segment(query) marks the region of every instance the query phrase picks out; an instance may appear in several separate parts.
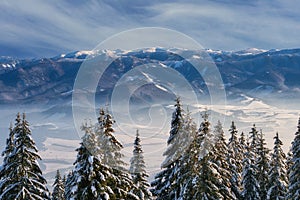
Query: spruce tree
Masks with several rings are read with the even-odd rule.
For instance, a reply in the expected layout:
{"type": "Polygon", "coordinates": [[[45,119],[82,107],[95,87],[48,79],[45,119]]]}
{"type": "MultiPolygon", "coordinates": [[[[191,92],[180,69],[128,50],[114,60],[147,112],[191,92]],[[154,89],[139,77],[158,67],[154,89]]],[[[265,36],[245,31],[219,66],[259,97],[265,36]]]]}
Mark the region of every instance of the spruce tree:
{"type": "Polygon", "coordinates": [[[250,132],[249,133],[250,144],[249,148],[250,146],[250,151],[252,151],[253,161],[255,161],[258,156],[258,143],[259,137],[257,129],[254,123],[252,128],[250,132]]]}
{"type": "Polygon", "coordinates": [[[191,111],[190,113],[189,108],[187,108],[187,110],[186,114],[184,118],[183,129],[184,133],[183,135],[188,138],[184,139],[187,141],[184,143],[185,147],[183,150],[186,151],[188,149],[196,135],[197,131],[197,126],[196,124],[191,116],[191,111]]]}
{"type": "Polygon", "coordinates": [[[213,154],[212,161],[218,166],[217,170],[220,175],[221,183],[218,187],[221,195],[222,195],[222,199],[233,199],[236,197],[235,196],[232,192],[231,188],[232,188],[230,180],[231,176],[231,171],[229,171],[229,165],[227,157],[229,154],[223,129],[222,125],[220,121],[218,121],[216,126],[214,128],[214,136],[215,142],[214,146],[212,150],[212,156],[213,154]]]}
{"type": "MultiPolygon", "coordinates": [[[[11,123],[10,125],[9,132],[9,136],[6,141],[6,146],[4,151],[2,152],[3,160],[2,166],[0,168],[0,193],[1,195],[4,191],[4,188],[6,184],[9,184],[10,178],[8,175],[9,175],[9,173],[6,168],[9,163],[9,157],[13,151],[14,149],[14,133],[13,128],[11,123]]],[[[18,115],[17,118],[17,120],[21,120],[20,117],[20,115],[18,115]]]]}
{"type": "MultiPolygon", "coordinates": [[[[240,135],[239,140],[239,144],[241,148],[240,155],[241,153],[242,159],[242,163],[244,162],[245,157],[247,154],[249,145],[247,141],[246,140],[244,132],[243,131],[240,135]]],[[[242,169],[243,168],[243,164],[240,165],[242,165],[242,169]]],[[[241,170],[243,171],[243,169],[241,170]]],[[[247,139],[248,141],[248,138],[247,139]]]]}
{"type": "Polygon", "coordinates": [[[12,150],[9,154],[6,160],[5,168],[3,172],[6,176],[6,179],[2,181],[1,186],[1,192],[0,199],[34,200],[35,199],[50,199],[49,193],[46,185],[46,181],[42,175],[42,172],[37,161],[41,160],[34,142],[31,136],[31,131],[28,123],[24,113],[22,120],[19,113],[16,119],[16,123],[10,135],[14,135],[13,146],[12,150]]]}
{"type": "Polygon", "coordinates": [[[244,158],[244,154],[243,150],[244,146],[243,146],[245,142],[243,133],[242,133],[240,142],[237,135],[238,131],[235,125],[234,121],[233,120],[231,126],[229,130],[230,136],[228,144],[228,159],[230,174],[231,189],[237,199],[242,199],[241,194],[242,188],[241,181],[241,177],[243,165],[242,163],[244,158]]]}
{"type": "Polygon", "coordinates": [[[75,165],[75,169],[73,172],[73,176],[68,177],[67,181],[65,194],[69,197],[80,198],[92,198],[92,195],[96,195],[99,198],[106,199],[104,198],[117,199],[138,199],[138,197],[130,192],[135,188],[128,171],[125,167],[126,163],[122,160],[123,154],[121,153],[122,145],[113,134],[114,132],[113,125],[115,122],[110,114],[101,109],[97,124],[93,126],[86,124],[82,126],[82,129],[85,133],[81,146],[78,150],[78,156],[75,165]],[[82,191],[80,184],[87,185],[86,190],[82,191]],[[95,184],[101,185],[100,192],[95,185],[95,184]]]}
{"type": "Polygon", "coordinates": [[[202,122],[200,126],[199,130],[197,130],[195,135],[192,137],[192,141],[188,149],[185,151],[181,160],[182,166],[179,176],[180,177],[181,187],[180,198],[178,199],[193,199],[196,192],[195,186],[197,178],[196,178],[199,174],[199,169],[200,165],[199,158],[200,147],[204,139],[203,134],[199,134],[199,132],[200,128],[204,126],[208,126],[208,131],[210,123],[202,122]]]}
{"type": "Polygon", "coordinates": [[[147,179],[149,176],[146,172],[145,167],[146,169],[143,153],[142,147],[140,143],[141,141],[139,137],[139,134],[137,129],[136,137],[134,143],[133,157],[131,158],[130,173],[132,177],[132,181],[135,186],[135,187],[132,191],[132,193],[139,197],[140,200],[148,200],[152,198],[152,196],[149,190],[150,185],[147,179]]]}
{"type": "Polygon", "coordinates": [[[196,169],[196,173],[192,180],[194,190],[195,191],[188,195],[192,195],[188,199],[206,199],[210,200],[217,199],[222,199],[223,197],[220,190],[222,186],[222,181],[220,172],[218,170],[219,166],[213,161],[216,157],[213,152],[214,140],[213,135],[210,129],[210,123],[208,119],[208,114],[206,111],[202,116],[203,120],[198,131],[196,138],[196,147],[192,152],[196,152],[195,159],[197,159],[196,169]]]}
{"type": "Polygon", "coordinates": [[[51,200],[65,200],[64,193],[64,183],[61,177],[59,170],[57,170],[54,183],[53,184],[53,189],[52,196],[51,200]]]}
{"type": "Polygon", "coordinates": [[[193,167],[195,164],[194,159],[192,159],[191,152],[194,140],[195,140],[197,130],[196,125],[191,116],[191,114],[188,108],[187,107],[187,112],[184,118],[183,127],[183,131],[184,131],[182,135],[185,135],[186,138],[184,139],[186,147],[182,149],[182,154],[179,160],[179,162],[175,170],[177,179],[176,180],[180,188],[180,191],[178,199],[186,199],[186,197],[185,197],[192,189],[191,181],[189,181],[191,177],[193,177],[194,172],[193,167]]]}
{"type": "Polygon", "coordinates": [[[241,154],[244,155],[245,155],[247,151],[247,146],[249,145],[247,145],[244,132],[242,132],[239,138],[239,143],[241,147],[241,154]]]}
{"type": "Polygon", "coordinates": [[[286,158],[286,156],[281,147],[283,144],[281,140],[279,138],[278,133],[276,133],[274,144],[273,152],[272,155],[270,163],[270,169],[268,174],[269,178],[267,197],[267,200],[281,200],[285,199],[286,194],[287,190],[288,179],[287,178],[287,170],[286,172],[287,167],[285,162],[286,158]]]}
{"type": "Polygon", "coordinates": [[[167,144],[170,144],[173,139],[180,134],[179,132],[181,131],[183,123],[183,111],[180,99],[181,98],[177,97],[175,106],[176,108],[172,115],[171,128],[168,140],[167,139],[167,144]]]}
{"type": "Polygon", "coordinates": [[[83,141],[80,143],[80,147],[76,150],[78,153],[77,158],[74,164],[75,166],[74,170],[69,174],[66,182],[65,195],[66,199],[83,200],[98,199],[102,200],[111,199],[117,199],[117,198],[114,192],[110,187],[110,184],[116,184],[116,182],[109,167],[103,165],[96,155],[94,155],[88,150],[92,147],[86,148],[85,144],[94,144],[95,142],[90,140],[95,136],[91,136],[92,132],[87,131],[83,137],[83,141]]]}
{"type": "Polygon", "coordinates": [[[242,195],[242,199],[247,200],[260,200],[259,187],[258,180],[257,182],[256,175],[256,168],[254,164],[253,158],[254,156],[250,154],[253,154],[252,150],[251,152],[251,147],[249,143],[247,146],[247,151],[245,157],[243,161],[243,165],[242,182],[243,188],[242,195]]]}
{"type": "Polygon", "coordinates": [[[85,123],[82,124],[81,129],[85,134],[84,135],[82,139],[83,139],[84,145],[90,152],[93,155],[98,155],[99,153],[99,147],[96,134],[94,130],[94,126],[93,126],[90,121],[89,125],[86,120],[85,123]]]}
{"type": "Polygon", "coordinates": [[[260,198],[262,199],[266,199],[267,197],[267,192],[268,190],[267,185],[269,181],[268,178],[269,178],[268,174],[269,168],[270,170],[269,161],[269,154],[270,150],[266,147],[266,145],[263,132],[261,130],[258,136],[257,145],[257,155],[255,163],[257,168],[256,177],[257,180],[259,185],[259,190],[260,198]]]}
{"type": "Polygon", "coordinates": [[[71,170],[68,174],[65,181],[64,195],[65,199],[71,198],[71,197],[75,192],[77,189],[76,180],[74,179],[78,178],[74,176],[73,170],[71,170]]]}
{"type": "Polygon", "coordinates": [[[66,182],[67,180],[65,174],[62,179],[63,186],[62,184],[64,193],[63,196],[64,194],[64,199],[66,199],[65,196],[66,182]]]}
{"type": "Polygon", "coordinates": [[[192,161],[190,158],[190,150],[189,150],[196,135],[197,129],[196,125],[191,116],[191,113],[187,107],[187,112],[183,120],[183,126],[181,136],[181,143],[182,147],[180,148],[181,154],[175,169],[175,174],[177,186],[179,187],[179,194],[177,194],[177,199],[184,199],[184,193],[188,190],[186,185],[187,181],[190,177],[189,177],[192,173],[192,161]]]}
{"type": "Polygon", "coordinates": [[[293,159],[292,150],[290,147],[289,150],[286,156],[286,164],[285,162],[287,169],[287,177],[288,183],[290,182],[289,179],[291,171],[291,169],[293,165],[293,159]]]}
{"type": "Polygon", "coordinates": [[[197,149],[196,149],[198,146],[196,142],[196,136],[194,136],[194,137],[189,147],[190,148],[187,148],[182,157],[180,160],[180,164],[181,168],[178,172],[178,181],[180,184],[181,188],[179,196],[179,199],[189,199],[193,197],[195,191],[194,186],[194,178],[198,173],[197,169],[198,169],[197,165],[199,165],[197,157],[197,149]]]}
{"type": "Polygon", "coordinates": [[[167,167],[169,164],[174,163],[178,164],[178,160],[179,160],[183,153],[189,146],[192,140],[193,135],[191,134],[195,134],[196,126],[193,122],[193,121],[190,115],[191,114],[188,109],[187,113],[186,115],[184,111],[181,107],[181,106],[180,102],[177,102],[175,106],[176,106],[176,110],[173,114],[173,119],[174,119],[171,124],[172,127],[170,132],[170,136],[168,140],[169,141],[168,146],[166,150],[163,154],[166,158],[162,164],[162,167],[167,167]],[[174,137],[174,132],[171,130],[173,130],[176,129],[177,133],[174,137]],[[176,112],[180,113],[180,116],[175,115],[176,112]],[[176,121],[177,123],[174,122],[176,121]]]}
{"type": "Polygon", "coordinates": [[[208,114],[206,111],[202,116],[203,120],[196,134],[192,134],[192,138],[193,138],[191,143],[181,158],[180,162],[181,164],[179,178],[181,184],[181,188],[180,195],[178,199],[182,200],[187,199],[219,199],[223,198],[221,193],[224,192],[222,182],[220,171],[218,169],[220,165],[216,164],[216,157],[214,156],[213,149],[214,143],[215,141],[210,129],[210,123],[208,119],[208,114]]]}
{"type": "Polygon", "coordinates": [[[291,200],[298,199],[300,195],[300,117],[298,123],[297,129],[298,128],[297,132],[295,133],[295,137],[292,143],[292,156],[293,156],[292,160],[292,164],[289,171],[289,182],[287,199],[291,200]]]}
{"type": "Polygon", "coordinates": [[[100,115],[98,119],[98,125],[100,132],[96,132],[100,151],[99,153],[102,163],[106,165],[112,169],[112,173],[117,181],[115,185],[111,185],[112,190],[113,190],[118,198],[127,198],[136,199],[136,196],[129,191],[136,189],[132,182],[129,172],[125,167],[128,164],[123,161],[124,154],[123,156],[122,152],[123,146],[120,141],[116,138],[114,134],[115,132],[114,127],[115,121],[112,116],[109,112],[107,108],[104,113],[104,109],[100,109],[100,115]]]}
{"type": "Polygon", "coordinates": [[[120,152],[123,148],[123,146],[120,141],[116,138],[114,134],[115,130],[114,130],[113,126],[115,122],[112,116],[109,112],[107,108],[105,112],[101,107],[99,114],[98,121],[98,122],[95,127],[95,131],[98,144],[99,148],[99,153],[101,160],[102,163],[112,168],[123,170],[125,169],[126,163],[121,159],[125,156],[120,152]]]}
{"type": "MultiPolygon", "coordinates": [[[[9,155],[13,152],[14,148],[14,133],[12,124],[10,124],[9,132],[9,136],[6,141],[6,145],[5,149],[2,153],[3,159],[3,163],[7,163],[9,155]]],[[[20,115],[18,115],[17,118],[18,121],[21,120],[20,117],[20,115]]],[[[20,123],[19,121],[18,123],[20,123]]]]}
{"type": "Polygon", "coordinates": [[[290,169],[293,164],[293,160],[292,162],[293,157],[291,147],[287,153],[286,158],[286,164],[288,171],[290,169]]]}
{"type": "Polygon", "coordinates": [[[180,146],[177,145],[182,142],[179,138],[183,131],[183,111],[181,103],[179,98],[176,99],[175,110],[172,116],[171,124],[171,128],[169,137],[167,141],[168,146],[166,151],[162,154],[166,157],[161,166],[163,170],[155,176],[155,180],[151,184],[152,187],[154,187],[151,191],[153,195],[157,197],[157,200],[162,200],[162,199],[166,200],[177,199],[179,195],[180,191],[180,186],[177,182],[177,179],[175,171],[178,167],[179,160],[180,156],[180,146]]]}

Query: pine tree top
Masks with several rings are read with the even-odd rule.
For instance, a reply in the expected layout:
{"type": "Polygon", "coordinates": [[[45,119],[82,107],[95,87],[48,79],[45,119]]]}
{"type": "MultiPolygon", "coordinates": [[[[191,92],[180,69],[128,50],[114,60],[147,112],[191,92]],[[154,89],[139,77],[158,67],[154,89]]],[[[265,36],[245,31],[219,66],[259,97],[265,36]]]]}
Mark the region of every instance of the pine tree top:
{"type": "Polygon", "coordinates": [[[172,115],[171,126],[170,135],[167,141],[167,144],[170,144],[171,142],[177,134],[179,130],[182,126],[183,122],[183,111],[179,96],[178,98],[177,96],[176,100],[175,109],[175,110],[172,115]]]}
{"type": "Polygon", "coordinates": [[[209,118],[209,114],[206,109],[203,114],[202,112],[201,114],[201,118],[202,116],[203,120],[200,125],[198,132],[199,134],[203,133],[201,134],[206,134],[210,132],[210,123],[208,119],[209,118]]]}
{"type": "Polygon", "coordinates": [[[58,184],[59,181],[61,181],[61,177],[60,172],[58,169],[56,172],[55,180],[52,186],[56,186],[54,185],[58,184]]]}
{"type": "Polygon", "coordinates": [[[207,108],[202,114],[201,112],[201,116],[205,122],[208,121],[209,115],[208,110],[207,112],[207,108]]]}
{"type": "Polygon", "coordinates": [[[142,148],[141,147],[141,143],[140,145],[141,139],[139,137],[139,132],[137,129],[136,133],[136,137],[134,143],[134,148],[133,153],[136,154],[142,154],[143,152],[142,148]]]}
{"type": "Polygon", "coordinates": [[[238,131],[234,122],[233,120],[232,123],[230,127],[229,131],[231,135],[229,139],[229,142],[236,141],[237,141],[237,135],[238,131]]]}
{"type": "Polygon", "coordinates": [[[277,131],[276,134],[274,138],[275,142],[274,140],[274,145],[281,145],[279,146],[283,145],[282,141],[279,139],[279,135],[277,131]]]}
{"type": "Polygon", "coordinates": [[[102,123],[104,119],[105,113],[104,109],[102,108],[100,108],[98,120],[98,123],[102,123]]]}
{"type": "Polygon", "coordinates": [[[139,137],[139,130],[136,131],[136,136],[134,144],[135,145],[139,146],[141,141],[139,137]]]}

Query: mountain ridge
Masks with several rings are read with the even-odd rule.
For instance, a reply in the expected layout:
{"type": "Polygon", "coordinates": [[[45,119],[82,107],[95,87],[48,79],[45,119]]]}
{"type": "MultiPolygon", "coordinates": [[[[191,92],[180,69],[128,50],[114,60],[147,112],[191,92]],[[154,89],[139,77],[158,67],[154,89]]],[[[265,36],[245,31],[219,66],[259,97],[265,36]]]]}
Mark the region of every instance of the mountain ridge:
{"type": "MultiPolygon", "coordinates": [[[[172,68],[183,74],[190,83],[196,83],[196,88],[203,92],[203,94],[208,94],[207,88],[202,78],[195,74],[195,69],[179,55],[183,54],[191,59],[197,52],[195,51],[175,49],[181,53],[177,55],[161,48],[149,48],[149,49],[137,51],[107,50],[99,52],[95,51],[77,51],[56,56],[51,58],[31,59],[15,59],[8,57],[1,57],[0,62],[0,103],[5,104],[41,102],[48,102],[67,99],[70,100],[76,75],[83,61],[93,56],[101,54],[110,58],[114,58],[114,62],[110,65],[105,78],[107,83],[103,82],[101,86],[103,88],[96,91],[98,95],[110,93],[118,78],[122,77],[125,73],[137,66],[145,63],[162,64],[172,68]]],[[[222,77],[228,97],[232,93],[246,93],[249,95],[262,95],[286,93],[294,93],[298,94],[300,89],[300,81],[298,78],[300,75],[300,49],[267,50],[251,49],[240,51],[218,51],[207,49],[204,52],[211,56],[212,60],[218,68],[222,77]]]]}

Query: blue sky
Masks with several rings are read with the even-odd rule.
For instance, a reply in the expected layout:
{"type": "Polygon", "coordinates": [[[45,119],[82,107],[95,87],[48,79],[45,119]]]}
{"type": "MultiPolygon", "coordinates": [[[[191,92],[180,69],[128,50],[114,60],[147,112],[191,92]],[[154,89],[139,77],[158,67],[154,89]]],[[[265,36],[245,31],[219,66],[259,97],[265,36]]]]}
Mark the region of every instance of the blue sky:
{"type": "Polygon", "coordinates": [[[203,47],[218,50],[240,50],[250,48],[274,49],[295,48],[300,48],[300,4],[295,0],[254,0],[250,1],[240,0],[229,0],[191,1],[185,0],[165,1],[153,0],[149,1],[139,0],[132,1],[106,0],[102,1],[96,0],[83,1],[79,0],[53,0],[49,1],[39,0],[1,0],[0,5],[0,56],[27,57],[33,58],[54,56],[63,53],[79,50],[87,50],[92,49],[99,43],[112,35],[132,28],[149,27],[163,27],[173,29],[186,34],[198,41],[203,47]]]}

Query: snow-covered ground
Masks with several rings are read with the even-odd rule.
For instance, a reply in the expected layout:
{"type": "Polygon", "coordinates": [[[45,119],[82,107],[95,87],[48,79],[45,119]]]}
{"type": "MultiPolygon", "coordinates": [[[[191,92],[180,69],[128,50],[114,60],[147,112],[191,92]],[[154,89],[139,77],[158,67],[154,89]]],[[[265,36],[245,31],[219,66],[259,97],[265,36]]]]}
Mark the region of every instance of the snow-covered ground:
{"type": "MultiPolygon", "coordinates": [[[[2,113],[0,120],[0,126],[1,130],[0,141],[0,148],[4,150],[5,140],[8,135],[8,131],[9,123],[14,121],[16,112],[27,112],[27,118],[30,123],[34,140],[36,141],[40,154],[43,160],[40,163],[43,171],[50,185],[57,169],[61,170],[63,174],[67,174],[76,158],[76,153],[75,149],[79,147],[80,139],[80,135],[76,131],[73,124],[73,118],[65,113],[55,112],[50,114],[47,112],[48,108],[40,105],[33,108],[25,107],[14,108],[10,107],[1,107],[2,113]]],[[[231,121],[234,120],[240,133],[243,131],[246,135],[250,130],[251,127],[254,123],[258,129],[262,129],[265,134],[267,144],[271,149],[273,145],[273,138],[277,130],[284,144],[283,149],[287,152],[294,137],[297,127],[297,121],[300,113],[300,109],[287,109],[280,106],[276,106],[268,104],[264,101],[245,96],[238,103],[234,102],[228,102],[227,105],[212,105],[198,104],[189,105],[189,109],[192,113],[193,117],[198,124],[201,119],[198,111],[211,110],[211,120],[213,126],[219,119],[223,124],[225,133],[228,135],[228,131],[231,121]]],[[[124,146],[123,152],[128,163],[132,155],[133,145],[132,146],[137,128],[141,137],[147,169],[152,180],[154,174],[160,169],[160,165],[164,158],[162,155],[166,147],[166,141],[169,133],[171,114],[173,110],[172,101],[170,104],[158,105],[147,108],[136,109],[130,113],[131,120],[135,121],[134,125],[119,117],[115,127],[115,134],[124,146]]]]}

